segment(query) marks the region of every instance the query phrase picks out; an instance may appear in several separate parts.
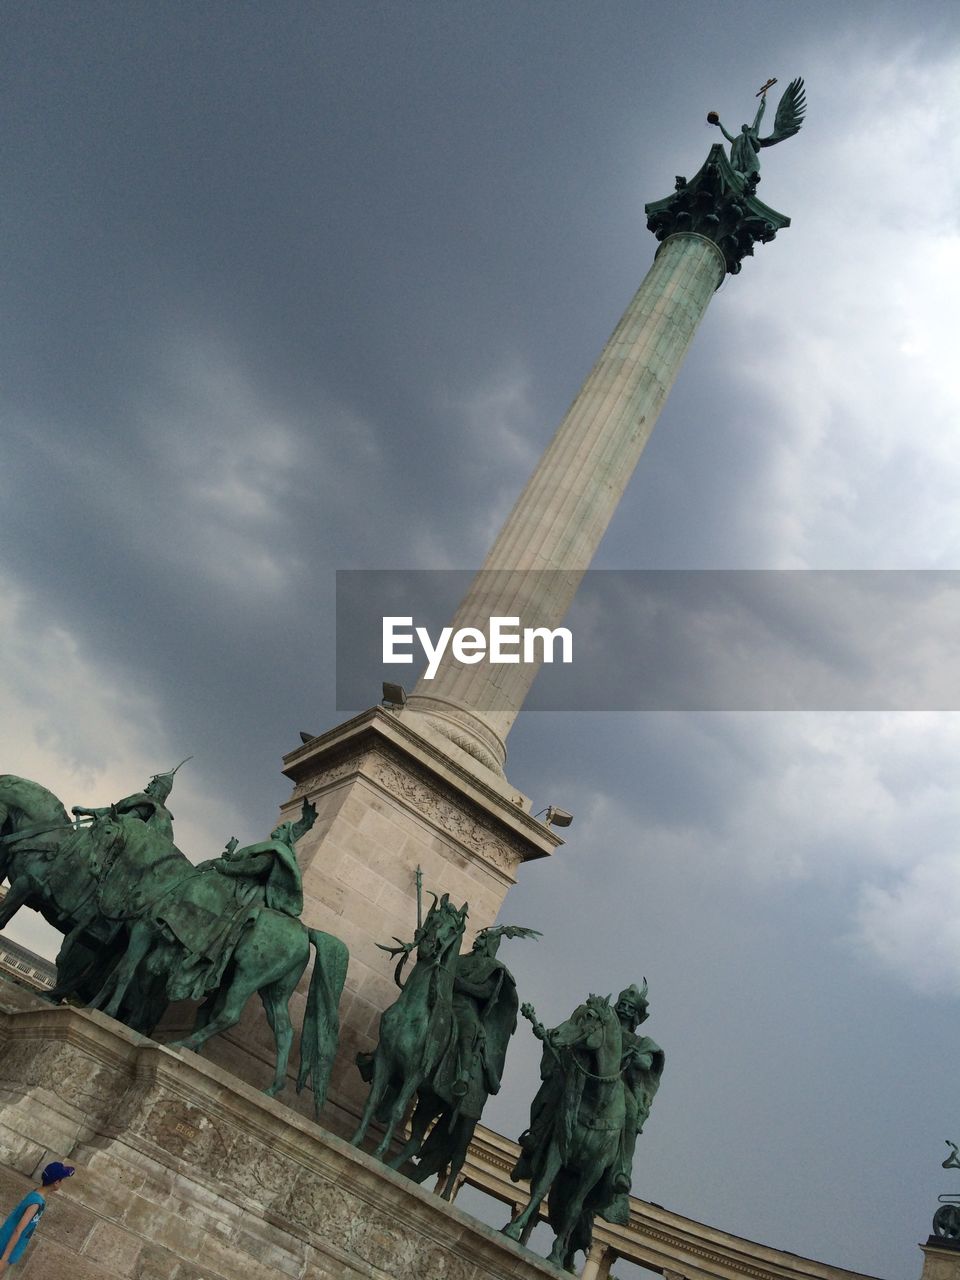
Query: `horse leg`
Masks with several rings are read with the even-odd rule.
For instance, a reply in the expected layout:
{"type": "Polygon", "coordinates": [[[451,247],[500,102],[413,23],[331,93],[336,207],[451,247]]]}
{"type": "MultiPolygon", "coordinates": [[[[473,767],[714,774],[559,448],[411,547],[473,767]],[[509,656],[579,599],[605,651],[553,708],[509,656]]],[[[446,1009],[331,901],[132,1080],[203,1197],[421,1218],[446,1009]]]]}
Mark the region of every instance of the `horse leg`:
{"type": "Polygon", "coordinates": [[[126,950],[111,975],[90,1003],[91,1008],[102,1008],[107,1016],[115,1017],[137,968],[148,952],[153,936],[150,926],[141,921],[137,921],[130,932],[126,950]]]}
{"type": "MultiPolygon", "coordinates": [[[[220,991],[218,990],[205,997],[197,1009],[191,1034],[195,1033],[205,1027],[219,1011],[219,1001],[220,991]]],[[[202,1045],[193,1050],[199,1054],[202,1049],[202,1045]]]]}
{"type": "Polygon", "coordinates": [[[5,927],[30,896],[34,889],[33,877],[25,876],[20,876],[12,882],[11,886],[0,907],[0,931],[5,927]]]}
{"type": "Polygon", "coordinates": [[[293,1029],[289,1013],[289,1002],[303,971],[295,965],[281,978],[261,989],[259,993],[275,1040],[276,1050],[276,1060],[274,1080],[264,1091],[269,1097],[274,1097],[284,1088],[289,1057],[293,1042],[293,1029]]]}
{"type": "Polygon", "coordinates": [[[561,1269],[572,1269],[572,1258],[568,1258],[570,1238],[580,1219],[587,1194],[595,1183],[585,1181],[585,1170],[580,1170],[574,1189],[566,1201],[563,1227],[557,1234],[547,1261],[561,1269]]]}
{"type": "Polygon", "coordinates": [[[422,1081],[414,1075],[409,1079],[404,1081],[392,1107],[386,1129],[380,1142],[372,1154],[378,1159],[382,1159],[388,1149],[395,1130],[401,1122],[416,1091],[422,1081]]]}
{"type": "Polygon", "coordinates": [[[248,999],[256,989],[247,977],[247,982],[241,982],[241,974],[238,972],[225,992],[219,993],[216,1004],[216,1010],[202,1028],[196,1026],[189,1035],[177,1041],[172,1042],[166,1047],[173,1048],[184,1048],[197,1052],[212,1037],[230,1028],[238,1023],[248,999]]]}
{"type": "MultiPolygon", "coordinates": [[[[441,1112],[443,1106],[436,1101],[432,1103],[420,1094],[411,1122],[411,1136],[398,1155],[388,1162],[388,1167],[399,1170],[406,1161],[418,1154],[431,1121],[441,1112]]],[[[410,1174],[413,1181],[422,1182],[430,1173],[429,1169],[420,1177],[420,1171],[424,1165],[420,1164],[410,1174]]]]}
{"type": "Polygon", "coordinates": [[[519,1243],[525,1247],[527,1246],[530,1238],[535,1228],[538,1224],[539,1219],[538,1214],[534,1213],[529,1219],[521,1234],[519,1243]]]}
{"type": "MultiPolygon", "coordinates": [[[[76,979],[84,975],[75,975],[72,982],[69,967],[69,963],[79,939],[86,931],[91,923],[91,919],[84,919],[74,926],[66,935],[56,958],[55,964],[57,976],[57,982],[55,986],[48,994],[56,999],[75,989],[76,979]]],[[[86,969],[90,969],[92,965],[88,962],[86,969]]]]}
{"type": "Polygon", "coordinates": [[[446,1179],[440,1193],[443,1199],[452,1201],[457,1189],[457,1181],[464,1164],[468,1148],[476,1127],[477,1121],[463,1118],[458,1122],[457,1131],[457,1141],[446,1179]]]}
{"type": "MultiPolygon", "coordinates": [[[[530,1198],[526,1207],[522,1210],[502,1229],[502,1233],[509,1238],[522,1243],[528,1223],[532,1231],[540,1205],[561,1166],[562,1162],[556,1142],[551,1141],[544,1164],[532,1185],[530,1198]]],[[[530,1235],[527,1231],[525,1239],[530,1235]]]]}
{"type": "Polygon", "coordinates": [[[359,1146],[365,1137],[368,1128],[378,1108],[386,1090],[389,1074],[385,1055],[379,1045],[373,1056],[373,1076],[360,1124],[351,1139],[351,1145],[359,1146]]]}

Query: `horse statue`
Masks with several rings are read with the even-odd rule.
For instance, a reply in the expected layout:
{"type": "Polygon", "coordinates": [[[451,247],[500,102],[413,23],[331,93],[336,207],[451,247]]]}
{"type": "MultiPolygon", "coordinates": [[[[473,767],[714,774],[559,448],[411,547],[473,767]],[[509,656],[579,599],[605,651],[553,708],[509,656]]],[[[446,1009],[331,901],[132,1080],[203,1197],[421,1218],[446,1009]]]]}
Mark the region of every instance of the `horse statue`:
{"type": "Polygon", "coordinates": [[[453,988],[459,951],[466,925],[467,903],[457,910],[446,895],[434,901],[422,925],[418,927],[413,942],[388,949],[395,955],[402,953],[394,976],[399,986],[402,968],[411,951],[416,950],[416,962],[397,999],[380,1017],[378,1047],[370,1054],[358,1054],[358,1068],[371,1086],[360,1124],[350,1142],[360,1146],[374,1117],[386,1124],[385,1132],[373,1154],[382,1160],[417,1090],[430,1078],[449,1048],[456,1029],[453,1014],[453,988]]]}
{"type": "Polygon", "coordinates": [[[556,1237],[548,1262],[573,1273],[575,1252],[589,1249],[594,1216],[614,1199],[613,1177],[617,1169],[626,1113],[621,1071],[622,1027],[609,999],[591,995],[562,1025],[547,1031],[538,1021],[531,1005],[523,1005],[520,1012],[532,1022],[534,1033],[545,1045],[541,1069],[543,1082],[531,1108],[531,1127],[520,1137],[521,1155],[510,1177],[515,1181],[528,1177],[532,1185],[528,1203],[502,1231],[508,1237],[524,1244],[536,1222],[540,1203],[549,1190],[548,1217],[556,1237]]]}
{"type": "Polygon", "coordinates": [[[470,953],[458,955],[453,990],[454,1035],[436,1069],[418,1088],[408,1143],[389,1164],[420,1184],[440,1174],[437,1190],[445,1200],[453,1198],[472,1137],[489,1096],[499,1092],[509,1041],[516,1027],[519,1002],[513,975],[497,954],[503,938],[540,938],[539,932],[522,926],[498,925],[480,930],[470,953]]]}
{"type": "Polygon", "coordinates": [[[38,784],[6,775],[0,777],[0,869],[11,881],[11,890],[0,909],[0,929],[22,905],[32,906],[68,937],[58,959],[58,994],[68,990],[146,1034],[150,1034],[170,999],[203,998],[192,1033],[172,1046],[198,1050],[211,1037],[237,1024],[249,996],[259,992],[276,1043],[276,1069],[267,1093],[273,1097],[283,1088],[294,1035],[288,1006],[314,948],[316,953],[302,1031],[297,1091],[310,1081],[318,1116],[325,1100],[339,1033],[338,1006],[348,963],[347,947],[337,938],[306,927],[291,911],[300,887],[292,843],[312,825],[316,812],[305,803],[300,822],[280,824],[268,842],[235,851],[197,867],[164,834],[137,817],[99,810],[91,826],[76,830],[57,798],[38,784]],[[296,892],[271,897],[270,877],[278,866],[296,882],[296,892]],[[265,891],[249,878],[258,873],[267,878],[265,891]],[[289,909],[276,910],[274,899],[289,909]]]}
{"type": "Polygon", "coordinates": [[[24,905],[37,911],[66,938],[57,958],[57,995],[80,991],[85,980],[112,954],[110,946],[120,929],[119,924],[102,919],[97,907],[97,883],[89,865],[89,835],[72,824],[58,798],[38,784],[12,775],[0,775],[0,878],[8,878],[11,887],[0,905],[0,931],[24,905]]]}

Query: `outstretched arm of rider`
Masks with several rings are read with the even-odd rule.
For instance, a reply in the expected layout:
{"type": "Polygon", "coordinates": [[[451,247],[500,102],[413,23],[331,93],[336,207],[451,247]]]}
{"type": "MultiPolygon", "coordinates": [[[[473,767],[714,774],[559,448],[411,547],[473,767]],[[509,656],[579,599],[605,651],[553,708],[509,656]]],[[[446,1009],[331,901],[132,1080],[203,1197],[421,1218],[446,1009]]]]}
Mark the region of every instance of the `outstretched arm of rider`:
{"type": "Polygon", "coordinates": [[[257,878],[271,867],[273,859],[270,853],[260,853],[252,856],[223,858],[217,860],[212,864],[219,873],[229,877],[250,878],[257,878]]]}
{"type": "Polygon", "coordinates": [[[550,1033],[537,1019],[534,1007],[528,1003],[522,1003],[520,1012],[531,1024],[532,1030],[535,1037],[545,1042],[549,1042],[550,1033]]]}

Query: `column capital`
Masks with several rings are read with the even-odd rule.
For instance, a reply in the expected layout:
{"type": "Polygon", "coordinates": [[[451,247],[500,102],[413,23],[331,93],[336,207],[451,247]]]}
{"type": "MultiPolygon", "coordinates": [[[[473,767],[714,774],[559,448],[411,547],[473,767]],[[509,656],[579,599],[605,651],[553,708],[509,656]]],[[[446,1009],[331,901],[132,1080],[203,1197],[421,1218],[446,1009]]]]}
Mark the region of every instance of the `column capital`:
{"type": "Polygon", "coordinates": [[[773,239],[778,231],[790,225],[789,218],[759,201],[756,196],[757,177],[748,178],[733,169],[722,145],[714,144],[703,166],[691,180],[678,175],[674,194],[646,205],[647,225],[660,241],[684,232],[697,234],[711,241],[721,251],[728,274],[736,274],[740,271],[742,258],[753,254],[755,242],[765,243],[773,239]]]}

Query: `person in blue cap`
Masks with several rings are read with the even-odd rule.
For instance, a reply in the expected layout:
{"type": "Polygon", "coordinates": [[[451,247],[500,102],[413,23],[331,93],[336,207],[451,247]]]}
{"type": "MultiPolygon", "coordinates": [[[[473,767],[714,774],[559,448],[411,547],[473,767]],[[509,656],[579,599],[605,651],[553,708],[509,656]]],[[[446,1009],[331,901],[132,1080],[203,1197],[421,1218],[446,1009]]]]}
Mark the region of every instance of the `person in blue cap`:
{"type": "Polygon", "coordinates": [[[50,1163],[43,1169],[41,1177],[42,1189],[29,1192],[12,1211],[0,1229],[0,1275],[20,1259],[46,1207],[46,1193],[58,1190],[64,1180],[74,1174],[75,1168],[55,1161],[50,1163]]]}

